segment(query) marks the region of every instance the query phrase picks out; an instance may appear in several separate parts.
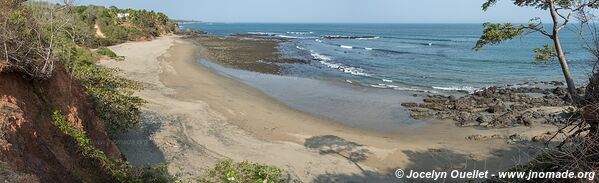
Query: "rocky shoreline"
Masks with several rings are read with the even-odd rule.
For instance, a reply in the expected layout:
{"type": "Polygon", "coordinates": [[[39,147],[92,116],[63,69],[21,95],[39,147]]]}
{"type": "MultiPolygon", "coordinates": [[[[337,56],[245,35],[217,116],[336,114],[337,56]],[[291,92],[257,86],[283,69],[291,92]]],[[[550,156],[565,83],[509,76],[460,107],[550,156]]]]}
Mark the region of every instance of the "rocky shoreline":
{"type": "MultiPolygon", "coordinates": [[[[566,101],[568,97],[566,89],[562,87],[563,83],[556,81],[551,82],[536,82],[534,83],[551,85],[552,87],[545,88],[535,87],[490,87],[477,92],[460,97],[441,95],[429,95],[424,98],[422,103],[404,103],[401,105],[411,111],[411,117],[415,119],[427,119],[450,120],[455,121],[458,126],[467,127],[496,128],[505,128],[519,126],[530,126],[536,124],[561,124],[566,122],[573,112],[573,108],[569,107],[566,101]]],[[[583,93],[585,88],[578,88],[579,93],[583,93]]],[[[526,85],[531,83],[523,83],[526,85]]]]}

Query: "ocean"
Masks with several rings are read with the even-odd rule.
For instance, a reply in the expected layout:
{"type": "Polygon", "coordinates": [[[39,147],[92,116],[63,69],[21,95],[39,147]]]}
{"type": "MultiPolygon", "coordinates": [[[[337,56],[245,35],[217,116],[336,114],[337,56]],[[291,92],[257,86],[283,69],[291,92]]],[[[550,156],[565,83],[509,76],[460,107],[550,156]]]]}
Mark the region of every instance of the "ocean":
{"type": "MultiPolygon", "coordinates": [[[[424,96],[430,94],[450,94],[458,96],[490,86],[535,86],[546,87],[540,81],[563,81],[560,64],[556,61],[545,63],[535,63],[532,58],[534,54],[532,49],[551,42],[544,37],[534,34],[508,41],[500,45],[487,47],[479,51],[471,50],[482,31],[482,25],[478,24],[312,24],[199,23],[182,25],[182,28],[199,28],[213,35],[225,35],[250,33],[271,37],[287,37],[290,41],[280,44],[280,50],[285,57],[309,60],[309,64],[282,64],[283,70],[282,75],[263,74],[224,67],[204,59],[197,62],[227,77],[234,78],[260,90],[271,97],[294,109],[330,119],[351,127],[391,133],[425,126],[436,121],[424,121],[411,119],[410,114],[401,104],[407,102],[421,102],[424,96]]],[[[561,36],[574,77],[578,85],[584,85],[588,74],[592,70],[590,56],[581,46],[581,41],[573,31],[564,30],[561,36]]]]}
{"type": "MultiPolygon", "coordinates": [[[[555,61],[544,63],[533,62],[533,48],[552,43],[541,34],[530,34],[523,37],[510,40],[498,45],[486,47],[479,51],[472,50],[482,31],[482,24],[301,24],[267,23],[196,23],[182,25],[183,28],[199,28],[213,35],[229,35],[239,33],[248,33],[268,36],[289,38],[290,41],[281,45],[281,51],[285,57],[306,59],[312,61],[308,64],[284,64],[284,75],[294,76],[338,82],[344,82],[365,87],[410,91],[424,91],[434,93],[459,90],[471,92],[488,86],[525,85],[541,81],[562,81],[563,77],[559,63],[555,61]]],[[[573,30],[563,30],[560,36],[577,85],[584,85],[591,70],[590,55],[583,49],[580,39],[573,30]]]]}

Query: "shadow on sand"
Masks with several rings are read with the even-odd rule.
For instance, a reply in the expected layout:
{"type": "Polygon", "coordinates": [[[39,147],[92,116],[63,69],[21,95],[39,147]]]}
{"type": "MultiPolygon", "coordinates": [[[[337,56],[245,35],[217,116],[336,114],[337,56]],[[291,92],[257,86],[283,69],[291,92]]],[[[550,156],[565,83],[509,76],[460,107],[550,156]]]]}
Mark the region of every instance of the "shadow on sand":
{"type": "Polygon", "coordinates": [[[151,166],[153,165],[166,163],[166,160],[162,152],[155,143],[151,140],[151,136],[161,127],[161,123],[164,119],[164,117],[152,112],[145,111],[142,113],[141,126],[139,129],[132,129],[127,132],[114,137],[113,141],[114,141],[131,165],[139,167],[151,166]]]}
{"type": "Polygon", "coordinates": [[[482,182],[486,179],[454,179],[449,177],[451,171],[456,170],[463,172],[476,170],[483,171],[488,170],[490,175],[500,171],[504,171],[518,164],[524,164],[531,160],[537,154],[543,151],[538,143],[534,145],[530,142],[522,142],[507,149],[494,151],[487,156],[483,157],[476,157],[469,154],[461,153],[446,149],[429,149],[426,151],[403,151],[411,163],[406,167],[401,167],[407,175],[411,170],[416,171],[427,171],[447,172],[448,178],[439,180],[425,179],[399,179],[395,177],[395,169],[379,172],[364,170],[359,162],[368,158],[369,151],[360,145],[332,135],[326,135],[324,136],[317,136],[306,139],[304,146],[311,149],[315,149],[319,150],[321,154],[334,154],[344,158],[356,165],[363,172],[360,174],[323,174],[316,177],[312,182],[418,182],[482,182]]]}

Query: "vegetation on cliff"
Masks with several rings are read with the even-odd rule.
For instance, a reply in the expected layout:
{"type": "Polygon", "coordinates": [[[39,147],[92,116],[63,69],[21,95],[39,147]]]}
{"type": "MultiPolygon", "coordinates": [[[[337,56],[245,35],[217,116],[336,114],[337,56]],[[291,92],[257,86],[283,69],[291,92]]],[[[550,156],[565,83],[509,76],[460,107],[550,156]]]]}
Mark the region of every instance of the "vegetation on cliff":
{"type": "Polygon", "coordinates": [[[273,166],[271,166],[253,163],[246,161],[236,163],[231,160],[223,160],[218,162],[213,169],[209,170],[205,178],[201,178],[200,182],[210,183],[227,182],[241,182],[264,183],[270,183],[287,182],[289,181],[285,174],[283,170],[273,166]]]}
{"type": "MultiPolygon", "coordinates": [[[[148,180],[163,182],[171,182],[175,179],[166,176],[165,168],[134,169],[119,159],[112,159],[98,147],[111,143],[95,144],[90,140],[91,136],[86,133],[87,128],[73,127],[92,123],[88,121],[79,122],[77,111],[69,115],[69,120],[65,120],[59,112],[49,114],[52,106],[70,107],[55,103],[49,98],[58,96],[44,96],[50,93],[34,83],[59,83],[64,81],[57,81],[55,68],[66,68],[69,75],[79,81],[73,84],[69,78],[68,87],[59,90],[71,90],[82,85],[94,109],[92,113],[100,117],[111,134],[122,132],[139,125],[141,112],[140,108],[144,102],[140,97],[132,96],[134,92],[142,88],[140,83],[120,77],[115,70],[97,66],[96,62],[102,56],[120,59],[114,52],[101,46],[108,46],[130,40],[145,40],[175,31],[177,26],[163,14],[144,10],[123,10],[115,8],[106,8],[91,6],[73,6],[69,4],[54,4],[36,1],[26,2],[19,0],[0,0],[0,73],[14,73],[19,75],[36,89],[36,95],[46,101],[38,106],[46,109],[38,111],[25,111],[29,113],[38,113],[42,116],[50,116],[61,133],[73,139],[81,154],[81,158],[88,159],[103,172],[112,176],[112,180],[120,182],[142,182],[148,180]],[[90,49],[102,47],[94,52],[90,49]],[[125,17],[119,16],[119,14],[129,14],[125,17]],[[100,31],[104,35],[97,35],[100,31]]],[[[63,177],[74,177],[82,181],[95,176],[75,175],[63,175],[63,177]]],[[[30,143],[7,139],[7,143],[30,143]]],[[[41,180],[57,180],[49,177],[42,177],[41,180]]],[[[13,138],[13,133],[0,138],[13,138]]],[[[30,170],[45,176],[49,174],[30,170]]],[[[66,141],[55,144],[67,144],[72,142],[66,141]]],[[[5,154],[1,157],[9,158],[10,154],[5,154]]],[[[97,129],[103,131],[97,133],[106,133],[103,128],[97,129]]],[[[30,103],[25,105],[37,105],[40,103],[30,103]]],[[[46,122],[39,119],[38,124],[46,122]]],[[[59,75],[66,71],[61,69],[59,75]]],[[[41,148],[48,148],[43,146],[35,146],[41,148]]],[[[13,163],[8,166],[18,166],[13,163]]],[[[55,171],[62,171],[59,167],[55,171]]]]}
{"type": "Polygon", "coordinates": [[[93,32],[96,36],[87,45],[93,47],[106,46],[127,41],[149,40],[155,37],[166,34],[175,32],[178,28],[177,24],[169,20],[168,16],[162,13],[158,12],[144,10],[124,9],[119,9],[113,6],[109,8],[91,5],[89,6],[79,6],[75,7],[75,12],[87,28],[94,31],[93,32]]]}
{"type": "MultiPolygon", "coordinates": [[[[23,83],[48,82],[66,83],[57,87],[62,90],[73,90],[84,91],[85,95],[76,100],[89,101],[89,109],[93,109],[90,116],[101,119],[104,127],[97,128],[105,139],[94,137],[94,132],[87,131],[98,126],[94,123],[90,123],[86,118],[80,119],[76,107],[54,102],[52,98],[43,87],[37,88],[35,94],[42,102],[28,105],[40,105],[41,111],[26,111],[31,114],[38,113],[43,118],[52,121],[37,120],[36,124],[45,125],[53,131],[48,135],[63,139],[59,142],[55,142],[59,151],[68,151],[68,158],[60,160],[49,158],[40,161],[52,161],[45,166],[55,170],[39,171],[33,166],[26,165],[25,172],[33,172],[33,176],[40,176],[41,181],[84,181],[135,182],[175,182],[180,181],[168,174],[166,166],[162,165],[146,168],[138,168],[132,167],[118,155],[106,150],[108,146],[115,147],[105,134],[117,134],[139,126],[141,122],[141,107],[144,103],[143,99],[132,94],[142,88],[141,83],[120,77],[117,70],[98,66],[96,63],[102,56],[117,60],[124,59],[105,46],[131,41],[147,40],[177,31],[178,26],[162,13],[143,10],[121,9],[114,7],[107,8],[98,6],[73,6],[69,4],[54,4],[36,1],[26,2],[19,0],[0,0],[0,57],[0,73],[9,73],[19,75],[26,79],[23,83]],[[60,169],[65,162],[59,163],[53,161],[63,161],[75,164],[74,170],[60,169]],[[60,69],[57,75],[55,67],[60,69]],[[59,79],[69,81],[55,81],[59,79]]],[[[207,182],[283,182],[283,170],[274,167],[246,162],[236,163],[224,161],[216,165],[215,169],[209,172],[209,177],[201,180],[207,182]]],[[[3,161],[12,157],[7,154],[0,157],[3,161]]],[[[9,143],[25,143],[8,139],[9,143]]],[[[9,170],[17,165],[8,163],[9,170]]],[[[4,164],[0,164],[0,172],[4,171],[4,164]]],[[[13,138],[14,134],[7,134],[7,138],[13,138]]],[[[1,127],[12,124],[0,123],[1,127]]],[[[46,148],[38,144],[35,148],[46,148]]],[[[13,151],[24,151],[22,148],[13,151]]],[[[1,135],[0,142],[5,137],[1,135]]]]}

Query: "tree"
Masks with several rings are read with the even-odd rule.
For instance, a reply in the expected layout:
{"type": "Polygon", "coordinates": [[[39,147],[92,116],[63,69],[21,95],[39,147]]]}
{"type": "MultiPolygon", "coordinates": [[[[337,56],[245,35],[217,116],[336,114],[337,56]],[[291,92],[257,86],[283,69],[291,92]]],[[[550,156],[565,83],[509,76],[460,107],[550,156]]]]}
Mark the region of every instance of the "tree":
{"type": "MultiPolygon", "coordinates": [[[[539,33],[549,38],[553,43],[553,45],[545,45],[541,48],[536,48],[532,51],[536,52],[535,60],[540,61],[546,61],[557,58],[561,66],[568,89],[569,96],[572,103],[577,103],[581,97],[577,93],[573,78],[559,37],[559,32],[565,28],[570,22],[572,14],[576,14],[587,11],[587,9],[597,9],[599,6],[599,0],[512,0],[514,5],[522,7],[532,7],[538,9],[547,11],[551,16],[550,31],[546,30],[542,21],[540,18],[533,18],[528,25],[514,25],[510,23],[499,24],[495,23],[487,23],[483,24],[484,28],[483,33],[473,49],[478,50],[487,45],[499,44],[503,41],[511,39],[515,37],[524,35],[528,33],[539,33]]],[[[481,7],[485,11],[500,0],[487,0],[481,7]]],[[[587,24],[591,22],[579,22],[582,24],[587,24]]]]}
{"type": "Polygon", "coordinates": [[[58,43],[59,39],[58,35],[64,32],[66,27],[71,23],[69,19],[63,16],[67,6],[60,6],[43,2],[28,2],[21,0],[0,0],[0,71],[8,71],[21,72],[32,78],[39,79],[47,79],[51,77],[56,61],[54,50],[58,43]]]}

